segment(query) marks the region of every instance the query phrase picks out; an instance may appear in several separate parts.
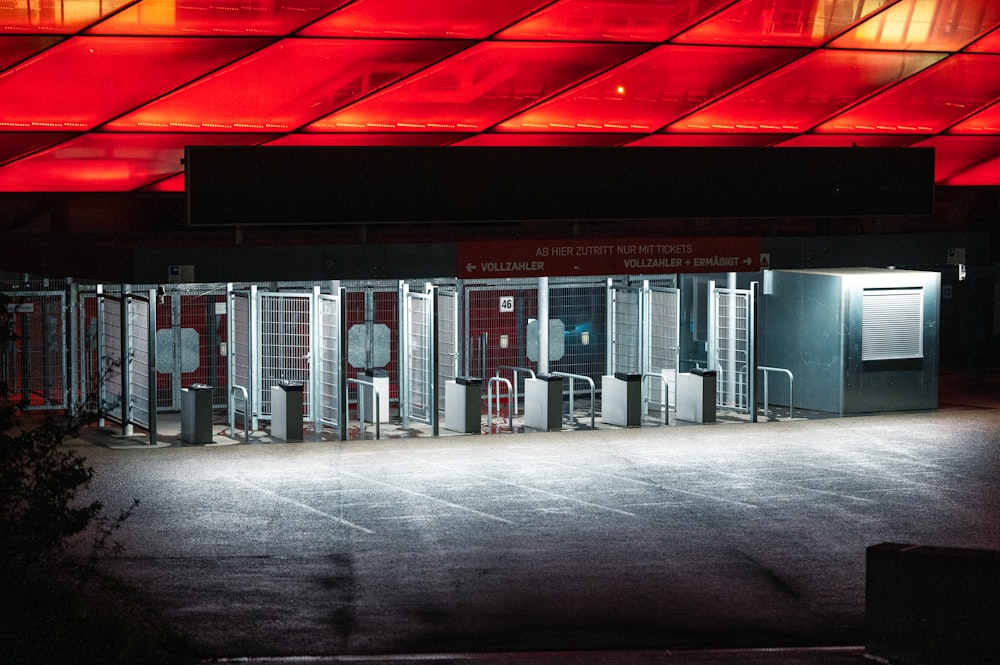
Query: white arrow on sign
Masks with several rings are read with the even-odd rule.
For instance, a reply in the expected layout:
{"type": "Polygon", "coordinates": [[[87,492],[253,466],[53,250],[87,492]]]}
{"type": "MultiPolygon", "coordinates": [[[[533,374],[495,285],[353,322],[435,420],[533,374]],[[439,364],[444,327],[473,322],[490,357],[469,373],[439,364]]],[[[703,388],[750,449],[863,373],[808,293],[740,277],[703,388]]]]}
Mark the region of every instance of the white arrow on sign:
{"type": "Polygon", "coordinates": [[[752,259],[749,257],[748,257],[744,259],[743,263],[748,266],[752,264],[752,259]]]}
{"type": "Polygon", "coordinates": [[[477,268],[476,267],[473,263],[469,262],[471,263],[467,263],[466,268],[467,272],[471,272],[475,270],[477,268]]]}

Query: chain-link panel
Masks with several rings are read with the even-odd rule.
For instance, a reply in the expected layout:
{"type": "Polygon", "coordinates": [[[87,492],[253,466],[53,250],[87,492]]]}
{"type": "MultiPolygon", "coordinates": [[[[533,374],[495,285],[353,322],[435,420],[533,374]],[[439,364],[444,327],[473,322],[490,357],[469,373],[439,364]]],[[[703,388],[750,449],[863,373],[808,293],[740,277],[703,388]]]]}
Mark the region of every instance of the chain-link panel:
{"type": "Polygon", "coordinates": [[[318,332],[319,336],[318,353],[318,360],[316,364],[318,397],[316,406],[319,420],[322,424],[339,430],[343,426],[342,415],[342,386],[344,381],[341,356],[343,331],[341,305],[342,301],[339,296],[320,295],[318,306],[318,332]]]}
{"type": "MultiPolygon", "coordinates": [[[[663,375],[667,380],[669,400],[674,400],[676,395],[676,380],[679,364],[680,328],[679,305],[679,291],[674,288],[653,288],[648,291],[649,329],[648,367],[651,373],[663,375]]],[[[653,403],[664,404],[662,381],[650,381],[648,400],[653,403]]]]}
{"type": "Polygon", "coordinates": [[[611,327],[612,334],[609,346],[610,360],[610,372],[641,373],[641,308],[640,299],[641,293],[638,288],[611,287],[609,291],[610,305],[609,310],[613,320],[611,327]]]}
{"type": "Polygon", "coordinates": [[[404,358],[406,379],[401,387],[405,392],[405,416],[416,421],[430,424],[433,418],[434,360],[434,336],[433,303],[434,293],[424,294],[405,291],[405,321],[404,358]]]}
{"type": "Polygon", "coordinates": [[[129,356],[127,360],[127,370],[125,374],[129,383],[128,389],[129,403],[129,421],[149,430],[151,424],[150,388],[151,386],[149,329],[150,303],[147,299],[129,295],[127,300],[128,304],[127,329],[129,356]]]}
{"type": "Polygon", "coordinates": [[[6,311],[0,313],[0,324],[8,328],[7,340],[0,349],[0,382],[7,388],[0,396],[29,410],[61,409],[67,406],[65,341],[66,337],[65,305],[66,299],[64,292],[21,291],[6,293],[6,311]]]}
{"type": "Polygon", "coordinates": [[[712,331],[714,338],[717,398],[717,406],[743,412],[749,412],[750,373],[749,360],[750,291],[727,289],[714,289],[713,294],[714,325],[712,331]]]}
{"type": "Polygon", "coordinates": [[[311,396],[309,392],[311,341],[311,294],[259,292],[260,322],[260,376],[259,395],[261,416],[271,416],[271,388],[282,383],[294,383],[303,385],[303,401],[305,413],[310,413],[311,396]]]}

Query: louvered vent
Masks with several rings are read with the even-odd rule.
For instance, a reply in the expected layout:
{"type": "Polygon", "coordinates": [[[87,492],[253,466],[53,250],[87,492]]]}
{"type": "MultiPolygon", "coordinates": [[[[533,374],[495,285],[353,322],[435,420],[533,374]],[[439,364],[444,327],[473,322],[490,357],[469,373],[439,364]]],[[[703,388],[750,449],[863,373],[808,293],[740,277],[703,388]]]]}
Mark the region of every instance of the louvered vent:
{"type": "Polygon", "coordinates": [[[922,289],[915,289],[865,289],[863,293],[862,361],[923,358],[923,308],[922,289]]]}

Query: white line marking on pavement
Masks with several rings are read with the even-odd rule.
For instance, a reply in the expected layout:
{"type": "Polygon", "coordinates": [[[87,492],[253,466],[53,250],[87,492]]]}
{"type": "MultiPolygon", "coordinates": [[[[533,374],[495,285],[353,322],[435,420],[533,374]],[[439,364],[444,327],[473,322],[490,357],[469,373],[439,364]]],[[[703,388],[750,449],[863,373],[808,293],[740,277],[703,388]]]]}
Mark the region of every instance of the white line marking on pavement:
{"type": "Polygon", "coordinates": [[[285,502],[289,503],[309,512],[319,515],[345,526],[362,532],[367,534],[374,535],[375,531],[366,528],[339,517],[330,514],[298,501],[282,495],[256,484],[227,474],[223,474],[224,477],[234,482],[251,488],[285,502]]]}
{"type": "MultiPolygon", "coordinates": [[[[478,477],[487,479],[489,481],[514,487],[531,492],[543,494],[563,500],[598,509],[632,517],[636,517],[635,513],[630,512],[549,491],[527,485],[521,485],[521,484],[494,477],[481,474],[477,472],[470,472],[478,477]]],[[[455,471],[448,465],[437,463],[406,455],[395,453],[398,456],[413,460],[422,463],[455,471]]]]}
{"type": "Polygon", "coordinates": [[[674,492],[698,497],[702,498],[754,508],[759,508],[758,505],[741,501],[683,489],[655,482],[607,472],[598,471],[584,467],[579,467],[541,458],[537,458],[531,458],[543,463],[569,468],[576,469],[582,472],[598,475],[640,484],[653,487],[661,490],[674,492]]]}
{"type": "Polygon", "coordinates": [[[346,471],[342,469],[338,469],[339,473],[370,483],[380,485],[404,493],[409,494],[441,503],[450,507],[472,513],[488,519],[511,525],[515,524],[512,521],[487,513],[442,499],[434,496],[389,483],[346,471]]]}

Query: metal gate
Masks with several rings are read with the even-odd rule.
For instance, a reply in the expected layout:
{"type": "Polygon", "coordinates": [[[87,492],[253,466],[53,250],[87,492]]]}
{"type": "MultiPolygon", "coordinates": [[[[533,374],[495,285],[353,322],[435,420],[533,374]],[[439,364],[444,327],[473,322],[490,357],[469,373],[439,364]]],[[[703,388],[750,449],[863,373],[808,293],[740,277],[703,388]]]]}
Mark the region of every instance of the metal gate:
{"type": "Polygon", "coordinates": [[[21,291],[5,293],[6,311],[0,313],[0,324],[8,328],[9,338],[0,349],[0,382],[6,386],[7,394],[0,397],[27,410],[61,409],[68,406],[68,391],[66,385],[66,326],[65,322],[66,294],[60,291],[21,291]]]}
{"type": "Polygon", "coordinates": [[[650,374],[660,376],[663,380],[651,380],[648,384],[648,393],[644,393],[644,398],[651,404],[659,404],[665,410],[669,409],[670,403],[675,403],[677,375],[679,367],[680,349],[680,292],[677,288],[651,287],[647,286],[643,289],[646,302],[646,329],[648,333],[645,356],[647,361],[644,371],[650,374]],[[664,379],[667,386],[667,395],[663,396],[663,387],[664,379]]]}
{"type": "Polygon", "coordinates": [[[679,359],[680,318],[679,313],[679,290],[675,288],[651,287],[647,280],[641,287],[608,285],[608,313],[610,334],[607,345],[607,374],[612,375],[617,372],[641,374],[644,378],[642,390],[645,414],[651,404],[665,410],[669,409],[669,402],[674,397],[679,359]],[[663,395],[666,382],[668,395],[663,395]]]}
{"type": "Polygon", "coordinates": [[[230,380],[229,406],[232,414],[242,414],[254,430],[258,428],[260,419],[269,419],[271,414],[271,387],[286,383],[302,385],[303,390],[303,417],[313,420],[313,397],[311,359],[317,355],[312,333],[320,287],[315,287],[312,293],[290,292],[264,292],[252,286],[248,292],[230,290],[228,300],[230,380]]]}
{"type": "Polygon", "coordinates": [[[411,420],[431,425],[436,435],[437,421],[437,373],[436,362],[437,344],[436,311],[437,307],[436,288],[428,284],[426,293],[411,292],[407,284],[401,284],[401,292],[403,316],[401,321],[400,350],[400,385],[401,391],[400,410],[404,428],[408,426],[411,420]]]}
{"type": "Polygon", "coordinates": [[[437,367],[438,377],[438,405],[440,410],[445,409],[445,387],[447,381],[455,379],[461,372],[459,320],[459,296],[457,291],[439,288],[437,292],[437,335],[438,363],[437,367]]]}
{"type": "Polygon", "coordinates": [[[125,294],[127,308],[125,326],[127,333],[125,364],[123,375],[127,380],[126,422],[140,426],[155,434],[156,412],[155,357],[155,312],[150,311],[155,302],[153,294],[142,296],[134,294],[125,294]]]}
{"type": "Polygon", "coordinates": [[[102,416],[121,423],[125,422],[123,375],[123,317],[122,296],[105,295],[99,287],[98,293],[97,324],[97,347],[99,391],[98,402],[102,416]]]}
{"type": "Polygon", "coordinates": [[[752,291],[748,290],[715,288],[714,282],[710,284],[709,358],[716,372],[717,405],[721,408],[727,408],[742,413],[750,413],[753,399],[753,360],[752,356],[753,306],[752,291]]]}
{"type": "Polygon", "coordinates": [[[97,292],[97,356],[99,364],[99,403],[102,417],[117,421],[122,425],[123,434],[130,435],[133,424],[148,430],[151,444],[156,441],[155,384],[153,378],[155,370],[155,323],[151,316],[151,303],[155,294],[141,295],[124,292],[119,295],[107,295],[99,285],[97,292]]]}
{"type": "Polygon", "coordinates": [[[642,314],[641,291],[635,287],[610,286],[608,293],[608,314],[610,334],[607,345],[608,369],[607,374],[612,375],[617,372],[630,373],[642,373],[642,344],[641,340],[642,314]]]}
{"type": "Polygon", "coordinates": [[[156,328],[157,406],[159,411],[180,411],[182,388],[194,384],[209,385],[213,390],[213,407],[219,409],[227,408],[228,380],[226,364],[227,324],[226,285],[171,285],[163,292],[162,288],[156,300],[156,328]]]}
{"type": "Polygon", "coordinates": [[[315,416],[319,424],[336,429],[341,435],[342,440],[346,438],[348,404],[344,369],[346,357],[345,310],[346,306],[343,289],[336,295],[319,294],[318,299],[317,360],[315,364],[316,402],[315,416]]]}
{"type": "Polygon", "coordinates": [[[255,430],[259,427],[257,406],[254,399],[258,392],[255,381],[257,374],[254,362],[255,356],[251,351],[253,342],[257,337],[256,328],[257,324],[256,307],[257,295],[255,286],[251,286],[249,291],[234,291],[231,284],[228,289],[227,308],[228,372],[228,383],[229,387],[228,406],[230,427],[232,431],[235,417],[239,415],[248,428],[255,430]]]}

